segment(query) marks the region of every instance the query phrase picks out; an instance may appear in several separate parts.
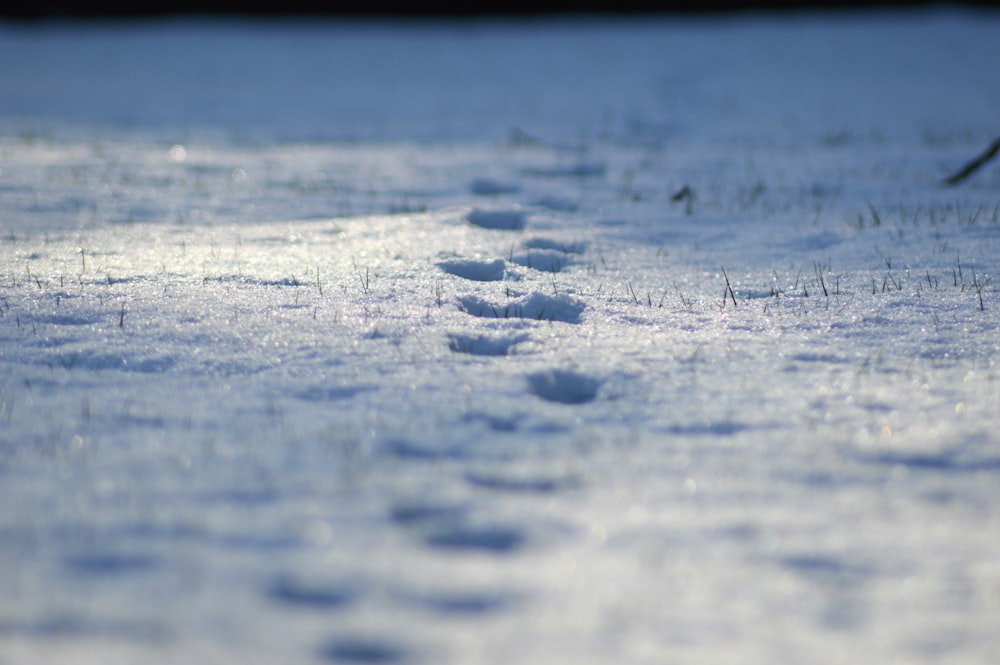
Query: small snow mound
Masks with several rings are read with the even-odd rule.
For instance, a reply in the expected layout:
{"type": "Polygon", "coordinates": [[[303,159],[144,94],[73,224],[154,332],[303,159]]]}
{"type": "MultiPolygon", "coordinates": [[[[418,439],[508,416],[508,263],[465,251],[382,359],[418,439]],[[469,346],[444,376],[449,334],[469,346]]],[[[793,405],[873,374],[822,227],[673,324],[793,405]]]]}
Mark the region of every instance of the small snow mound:
{"type": "Polygon", "coordinates": [[[565,404],[580,404],[589,402],[595,399],[603,382],[601,379],[573,371],[563,370],[548,370],[528,375],[529,391],[547,401],[565,404]]]}
{"type": "Polygon", "coordinates": [[[501,181],[485,178],[476,178],[470,184],[470,192],[476,195],[487,196],[518,193],[521,189],[519,185],[515,183],[501,181]]]}
{"type": "Polygon", "coordinates": [[[522,230],[525,226],[525,214],[519,208],[499,209],[487,209],[475,208],[467,214],[466,219],[470,224],[486,229],[501,230],[522,230]]]}
{"type": "Polygon", "coordinates": [[[491,260],[454,259],[437,262],[438,266],[447,273],[473,281],[498,281],[503,279],[505,268],[505,263],[503,259],[491,260]]]}
{"type": "Polygon", "coordinates": [[[518,254],[512,256],[512,260],[515,264],[539,271],[556,273],[561,272],[563,268],[572,263],[565,253],[552,250],[536,250],[518,254]]]}

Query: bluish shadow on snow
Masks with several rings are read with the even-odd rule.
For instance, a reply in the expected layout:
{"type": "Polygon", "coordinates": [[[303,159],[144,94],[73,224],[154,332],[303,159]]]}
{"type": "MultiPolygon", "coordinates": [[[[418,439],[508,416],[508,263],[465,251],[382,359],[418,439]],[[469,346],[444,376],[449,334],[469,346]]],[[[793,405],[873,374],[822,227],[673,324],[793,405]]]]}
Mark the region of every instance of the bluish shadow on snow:
{"type": "Polygon", "coordinates": [[[399,644],[389,639],[346,637],[332,640],[322,647],[319,652],[320,657],[327,661],[334,663],[357,663],[366,664],[399,663],[409,660],[409,652],[399,644]]]}
{"type": "Polygon", "coordinates": [[[471,193],[480,196],[492,196],[517,193],[521,190],[520,185],[514,182],[496,180],[488,178],[475,178],[470,184],[469,188],[471,193]]]}
{"type": "Polygon", "coordinates": [[[526,176],[546,178],[593,178],[602,177],[606,174],[607,168],[605,164],[598,162],[576,162],[558,165],[524,168],[521,172],[526,176]]]}
{"type": "Polygon", "coordinates": [[[823,231],[800,237],[794,237],[784,243],[786,247],[793,250],[800,251],[825,250],[843,243],[843,238],[838,234],[831,231],[823,231]]]}
{"type": "Polygon", "coordinates": [[[518,208],[502,209],[481,209],[477,208],[469,212],[466,216],[466,220],[472,225],[491,230],[521,230],[525,228],[526,220],[524,212],[518,208]]]}
{"type": "Polygon", "coordinates": [[[183,543],[207,539],[207,532],[203,527],[186,524],[159,524],[147,521],[138,521],[124,525],[115,531],[120,537],[142,541],[173,543],[183,543]]]}
{"type": "Polygon", "coordinates": [[[484,356],[504,356],[509,355],[511,351],[516,345],[529,340],[530,336],[525,333],[513,335],[496,336],[482,335],[469,335],[457,334],[449,334],[449,347],[453,352],[484,356]]]}
{"type": "Polygon", "coordinates": [[[283,605],[304,609],[323,611],[339,610],[347,607],[352,604],[358,595],[356,590],[347,584],[308,582],[285,575],[274,579],[265,591],[267,596],[270,600],[283,605]]]}
{"type": "Polygon", "coordinates": [[[790,360],[801,362],[815,362],[820,363],[843,364],[849,362],[840,356],[834,354],[824,353],[810,353],[804,352],[792,355],[790,360]]]}
{"type": "Polygon", "coordinates": [[[962,450],[950,449],[934,452],[886,451],[855,453],[855,458],[866,463],[884,465],[891,467],[899,466],[914,470],[948,473],[965,473],[1000,472],[1000,458],[987,456],[971,455],[962,450]]]}
{"type": "Polygon", "coordinates": [[[455,523],[439,526],[427,533],[425,543],[435,549],[458,552],[476,552],[494,554],[509,554],[523,547],[527,541],[526,535],[519,529],[513,527],[497,525],[482,525],[462,523],[455,523]]]}
{"type": "Polygon", "coordinates": [[[531,374],[527,378],[530,392],[547,401],[565,404],[581,404],[589,402],[595,399],[603,382],[601,379],[573,371],[556,369],[543,371],[531,374]]]}
{"type": "Polygon", "coordinates": [[[548,494],[570,489],[574,489],[580,486],[579,479],[573,477],[543,476],[516,476],[507,474],[470,472],[465,475],[465,481],[476,488],[507,493],[538,494],[548,494]]]}
{"type": "Polygon", "coordinates": [[[666,432],[677,435],[712,436],[730,436],[750,429],[750,426],[739,422],[727,420],[707,422],[685,424],[680,424],[667,427],[666,432]]]}
{"type": "Polygon", "coordinates": [[[222,275],[204,278],[203,283],[210,283],[233,284],[244,286],[277,287],[296,287],[303,286],[303,283],[293,276],[284,278],[268,279],[246,275],[222,275]]]}
{"type": "Polygon", "coordinates": [[[544,196],[534,201],[534,205],[554,211],[561,212],[575,212],[579,207],[579,203],[575,200],[563,197],[548,195],[550,196],[544,196]]]}
{"type": "Polygon", "coordinates": [[[390,511],[390,518],[394,523],[405,526],[416,526],[436,523],[455,522],[463,518],[470,511],[470,506],[466,504],[445,502],[421,499],[417,499],[410,501],[402,501],[395,504],[390,511]]]}
{"type": "Polygon", "coordinates": [[[75,575],[83,577],[114,577],[148,572],[158,567],[161,563],[156,557],[145,555],[131,555],[112,553],[93,553],[67,557],[64,562],[68,570],[75,575]]]}
{"type": "Polygon", "coordinates": [[[113,370],[143,374],[157,374],[165,372],[175,366],[176,360],[169,356],[145,358],[129,358],[122,355],[79,352],[60,355],[57,360],[58,365],[66,369],[80,369],[98,371],[113,370]]]}
{"type": "Polygon", "coordinates": [[[102,619],[62,614],[27,621],[14,621],[0,620],[0,641],[7,637],[24,638],[38,640],[69,639],[96,639],[146,643],[161,643],[169,641],[176,637],[170,630],[156,623],[138,620],[102,619]]]}
{"type": "Polygon", "coordinates": [[[212,538],[208,541],[217,547],[238,552],[271,553],[284,552],[298,550],[310,544],[302,536],[277,533],[273,534],[254,533],[232,533],[220,535],[212,538]]]}
{"type": "Polygon", "coordinates": [[[409,594],[404,597],[405,601],[429,612],[450,617],[466,617],[471,618],[489,615],[508,609],[518,604],[522,599],[516,594],[505,592],[478,592],[474,591],[448,592],[439,591],[409,594]]]}
{"type": "Polygon", "coordinates": [[[273,488],[264,486],[243,488],[237,487],[223,488],[202,492],[197,501],[208,505],[215,504],[228,504],[251,507],[271,504],[280,500],[281,494],[273,488]]]}
{"type": "Polygon", "coordinates": [[[90,312],[86,314],[61,314],[39,315],[34,317],[33,321],[42,324],[58,326],[84,326],[95,325],[101,322],[102,318],[110,321],[111,315],[104,317],[97,313],[90,312]]]}
{"type": "Polygon", "coordinates": [[[512,260],[515,264],[532,269],[544,272],[559,273],[566,267],[574,263],[564,252],[553,250],[534,250],[527,252],[512,255],[512,260]]]}
{"type": "Polygon", "coordinates": [[[329,387],[313,386],[299,391],[294,395],[300,399],[311,402],[327,402],[340,401],[350,399],[361,393],[378,389],[374,386],[362,385],[357,386],[329,387]]]}
{"type": "Polygon", "coordinates": [[[522,416],[518,415],[505,417],[481,412],[471,412],[464,415],[462,419],[465,422],[471,422],[480,421],[485,423],[493,432],[505,432],[503,433],[516,432],[521,426],[522,416]]]}
{"type": "Polygon", "coordinates": [[[448,459],[459,459],[465,456],[461,450],[448,446],[439,447],[428,445],[416,444],[406,440],[392,439],[387,441],[380,446],[386,453],[402,460],[415,461],[438,461],[448,459]]]}
{"type": "Polygon", "coordinates": [[[583,241],[569,242],[565,242],[545,237],[535,237],[526,239],[520,245],[526,249],[545,250],[557,251],[566,254],[574,254],[579,255],[585,253],[587,247],[587,243],[583,241]]]}
{"type": "Polygon", "coordinates": [[[470,315],[486,318],[509,319],[522,319],[571,323],[579,323],[585,307],[583,303],[566,295],[550,296],[537,292],[509,302],[503,305],[496,305],[472,295],[457,298],[460,308],[470,315]]]}
{"type": "Polygon", "coordinates": [[[839,630],[850,630],[866,622],[866,608],[858,593],[878,575],[878,569],[874,566],[836,555],[806,553],[785,556],[778,559],[777,564],[806,582],[819,588],[825,602],[814,607],[815,619],[824,626],[839,630]]]}
{"type": "Polygon", "coordinates": [[[807,578],[824,581],[838,586],[848,583],[857,584],[874,575],[878,571],[872,566],[846,560],[840,557],[820,554],[800,554],[781,557],[778,561],[779,565],[807,578]]]}

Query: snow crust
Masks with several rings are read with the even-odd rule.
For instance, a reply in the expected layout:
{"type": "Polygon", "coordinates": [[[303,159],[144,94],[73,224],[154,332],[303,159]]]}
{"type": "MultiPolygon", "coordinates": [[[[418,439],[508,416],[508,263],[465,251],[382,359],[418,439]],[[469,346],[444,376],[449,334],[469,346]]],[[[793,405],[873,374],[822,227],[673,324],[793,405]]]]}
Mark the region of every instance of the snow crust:
{"type": "Polygon", "coordinates": [[[1000,168],[992,164],[957,189],[939,184],[1000,133],[1000,18],[998,14],[934,11],[701,20],[483,22],[466,24],[164,22],[117,25],[0,26],[0,77],[0,588],[0,663],[992,663],[1000,649],[1000,216],[1000,168]]]}

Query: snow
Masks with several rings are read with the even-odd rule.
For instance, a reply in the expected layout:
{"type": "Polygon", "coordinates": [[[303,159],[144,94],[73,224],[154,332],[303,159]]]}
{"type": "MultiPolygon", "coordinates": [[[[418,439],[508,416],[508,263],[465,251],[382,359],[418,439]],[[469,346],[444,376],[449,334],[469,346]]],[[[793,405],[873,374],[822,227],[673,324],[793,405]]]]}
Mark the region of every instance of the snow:
{"type": "Polygon", "coordinates": [[[993,163],[957,188],[940,184],[997,136],[1000,22],[996,14],[937,9],[907,12],[694,19],[490,21],[453,24],[185,22],[1,27],[0,81],[0,663],[608,663],[992,662],[1000,645],[1000,306],[996,286],[1000,240],[1000,169],[993,163]]]}

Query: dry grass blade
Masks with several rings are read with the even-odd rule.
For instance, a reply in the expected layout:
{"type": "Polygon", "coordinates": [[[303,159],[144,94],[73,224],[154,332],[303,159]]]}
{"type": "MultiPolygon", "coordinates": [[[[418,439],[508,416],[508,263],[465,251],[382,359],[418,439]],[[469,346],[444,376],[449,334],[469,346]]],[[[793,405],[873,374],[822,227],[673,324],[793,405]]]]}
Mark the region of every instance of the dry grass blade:
{"type": "Polygon", "coordinates": [[[1000,138],[996,138],[985,151],[967,164],[960,170],[947,178],[942,183],[948,186],[953,186],[959,184],[970,176],[995,157],[1000,151],[1000,138]]]}

